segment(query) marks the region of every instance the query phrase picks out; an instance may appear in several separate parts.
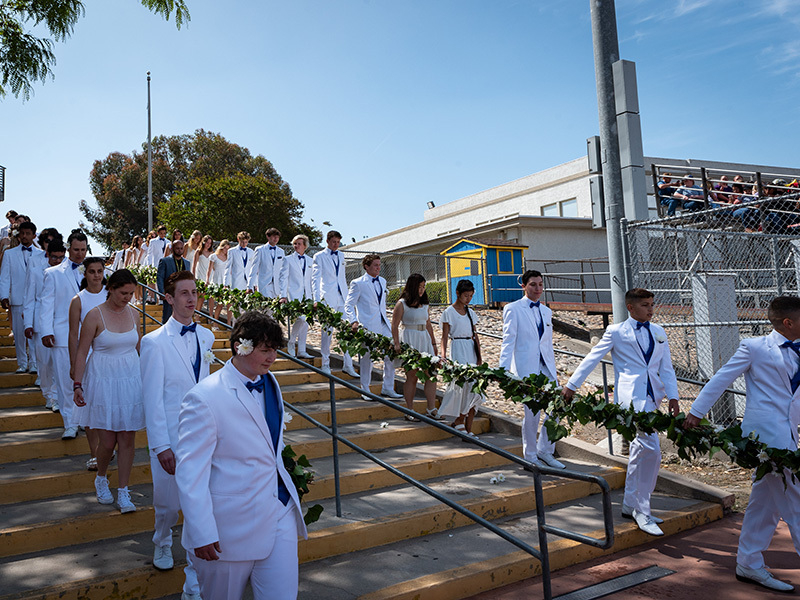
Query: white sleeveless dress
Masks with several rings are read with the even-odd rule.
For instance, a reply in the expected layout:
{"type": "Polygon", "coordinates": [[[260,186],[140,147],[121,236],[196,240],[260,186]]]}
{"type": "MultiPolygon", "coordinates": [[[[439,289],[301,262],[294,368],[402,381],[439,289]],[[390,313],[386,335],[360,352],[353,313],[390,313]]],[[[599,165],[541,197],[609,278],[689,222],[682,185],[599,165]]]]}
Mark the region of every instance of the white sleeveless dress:
{"type": "Polygon", "coordinates": [[[126,307],[131,321],[132,328],[122,333],[110,332],[105,326],[102,308],[98,308],[105,329],[93,341],[91,354],[88,360],[83,382],[85,405],[78,416],[78,422],[81,426],[112,431],[137,431],[145,428],[145,420],[139,359],[136,348],[138,336],[131,308],[126,307]]]}
{"type": "Polygon", "coordinates": [[[94,308],[105,302],[107,295],[105,288],[103,288],[99,293],[91,293],[86,289],[82,290],[78,293],[81,303],[80,324],[82,324],[88,312],[94,308]]]}
{"type": "MultiPolygon", "coordinates": [[[[462,315],[451,305],[444,310],[440,320],[442,324],[446,323],[450,325],[449,337],[450,341],[450,359],[457,363],[475,365],[477,360],[472,334],[473,322],[476,326],[478,318],[474,311],[468,307],[469,314],[472,318],[472,323],[466,314],[462,315]]],[[[473,392],[471,382],[464,386],[460,386],[451,381],[444,394],[439,411],[440,415],[454,419],[461,415],[466,415],[470,410],[485,401],[484,396],[473,392]]]]}
{"type": "Polygon", "coordinates": [[[215,284],[224,284],[224,276],[227,259],[223,260],[220,256],[215,253],[209,257],[209,269],[212,269],[212,273],[210,279],[210,283],[215,284]]]}
{"type": "Polygon", "coordinates": [[[195,275],[197,280],[200,281],[205,282],[208,271],[210,264],[210,256],[204,256],[201,251],[199,256],[198,256],[195,275]]]}
{"type": "Polygon", "coordinates": [[[403,326],[401,333],[401,340],[416,350],[430,354],[434,353],[430,335],[425,326],[428,320],[428,305],[424,305],[414,308],[408,306],[403,298],[401,299],[404,309],[401,322],[403,326]]]}

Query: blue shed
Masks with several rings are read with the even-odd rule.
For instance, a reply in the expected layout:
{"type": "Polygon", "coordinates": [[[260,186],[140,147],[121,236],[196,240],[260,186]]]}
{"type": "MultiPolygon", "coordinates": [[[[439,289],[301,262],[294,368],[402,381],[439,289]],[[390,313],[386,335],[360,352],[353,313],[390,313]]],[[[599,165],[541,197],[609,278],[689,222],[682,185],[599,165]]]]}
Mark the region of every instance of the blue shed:
{"type": "Polygon", "coordinates": [[[524,272],[524,260],[523,251],[527,246],[506,240],[483,238],[463,238],[453,245],[440,253],[446,257],[448,289],[448,302],[455,301],[455,290],[459,280],[466,279],[471,280],[475,287],[474,304],[483,305],[517,300],[520,296],[519,276],[524,272]]]}

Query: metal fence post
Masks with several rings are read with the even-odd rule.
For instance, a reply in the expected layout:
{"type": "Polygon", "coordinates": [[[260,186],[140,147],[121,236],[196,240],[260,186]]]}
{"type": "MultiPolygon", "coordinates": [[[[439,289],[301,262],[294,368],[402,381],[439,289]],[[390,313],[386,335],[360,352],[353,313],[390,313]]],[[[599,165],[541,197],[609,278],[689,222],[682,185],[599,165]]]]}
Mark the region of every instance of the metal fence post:
{"type": "Polygon", "coordinates": [[[334,472],[335,495],[336,515],[340,519],[342,515],[341,508],[340,479],[338,448],[338,429],[336,416],[335,393],[335,383],[333,379],[330,379],[330,394],[331,416],[332,444],[334,472]]]}

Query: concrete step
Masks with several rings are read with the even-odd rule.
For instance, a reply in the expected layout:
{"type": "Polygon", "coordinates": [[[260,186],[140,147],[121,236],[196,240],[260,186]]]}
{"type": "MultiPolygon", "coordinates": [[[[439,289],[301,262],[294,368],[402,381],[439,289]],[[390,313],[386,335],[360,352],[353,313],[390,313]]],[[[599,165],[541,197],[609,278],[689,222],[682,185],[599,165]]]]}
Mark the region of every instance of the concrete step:
{"type": "MultiPolygon", "coordinates": [[[[0,433],[0,460],[5,463],[10,463],[35,459],[80,455],[89,452],[84,433],[79,433],[77,438],[69,440],[62,440],[63,427],[0,433]]],[[[142,430],[136,433],[136,448],[144,448],[147,443],[146,432],[142,430]]]]}
{"type": "Polygon", "coordinates": [[[0,346],[0,357],[15,357],[16,355],[15,347],[13,345],[9,346],[0,346]]]}
{"type": "Polygon", "coordinates": [[[22,374],[18,374],[11,372],[13,373],[6,373],[0,374],[0,388],[6,388],[29,387],[34,385],[36,380],[36,375],[26,373],[22,374]]]}
{"type": "Polygon", "coordinates": [[[38,429],[54,428],[63,426],[63,421],[60,415],[47,408],[43,405],[32,407],[21,407],[0,409],[0,432],[7,432],[38,429]]]}
{"type": "Polygon", "coordinates": [[[39,387],[33,386],[26,387],[6,388],[0,388],[0,409],[9,408],[44,406],[45,400],[39,387]]]}

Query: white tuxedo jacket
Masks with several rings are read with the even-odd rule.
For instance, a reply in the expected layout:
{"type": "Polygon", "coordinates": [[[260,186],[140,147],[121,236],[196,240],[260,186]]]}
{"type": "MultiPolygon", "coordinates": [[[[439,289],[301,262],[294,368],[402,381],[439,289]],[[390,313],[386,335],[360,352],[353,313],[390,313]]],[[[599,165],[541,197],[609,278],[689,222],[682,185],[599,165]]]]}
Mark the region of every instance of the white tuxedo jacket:
{"type": "Polygon", "coordinates": [[[262,295],[274,298],[279,296],[283,286],[282,275],[282,267],[285,260],[285,253],[283,249],[275,246],[275,259],[273,260],[268,243],[258,247],[255,251],[252,261],[248,260],[247,273],[248,289],[257,289],[262,295]]]}
{"type": "Polygon", "coordinates": [[[253,260],[254,252],[251,248],[246,248],[243,252],[238,245],[228,250],[228,259],[225,265],[224,284],[229,287],[243,290],[248,288],[248,279],[247,274],[253,260]],[[245,267],[245,255],[247,258],[247,264],[245,267]]]}
{"type": "Polygon", "coordinates": [[[116,251],[115,255],[114,260],[111,267],[112,271],[118,270],[124,267],[125,259],[128,251],[124,249],[116,251]]]}
{"type": "Polygon", "coordinates": [[[507,304],[503,311],[503,334],[500,353],[499,366],[520,377],[541,373],[541,358],[547,367],[549,377],[556,381],[556,368],[553,345],[552,310],[543,304],[539,304],[545,331],[540,340],[536,319],[528,297],[524,296],[520,300],[507,304]]]}
{"type": "Polygon", "coordinates": [[[280,297],[285,297],[289,300],[301,299],[312,299],[313,295],[311,282],[313,265],[312,260],[304,254],[299,259],[297,254],[293,253],[285,258],[282,262],[281,285],[280,297]]]}
{"type": "MultiPolygon", "coordinates": [[[[24,305],[26,275],[27,268],[21,245],[7,249],[3,255],[2,264],[0,267],[0,299],[9,299],[11,305],[20,306],[24,305]]],[[[32,245],[30,254],[27,258],[29,263],[34,263],[34,257],[44,256],[44,252],[40,249],[32,245]]]]}
{"type": "Polygon", "coordinates": [[[315,301],[322,301],[332,308],[339,310],[343,308],[348,290],[345,271],[345,261],[343,252],[338,250],[339,265],[338,274],[329,248],[315,254],[313,259],[312,280],[313,297],[315,301]]]}
{"type": "Polygon", "coordinates": [[[80,291],[69,260],[64,260],[60,265],[47,268],[44,273],[43,288],[39,325],[37,331],[44,337],[51,335],[55,335],[55,346],[65,347],[68,345],[69,325],[68,321],[70,300],[80,291]]]}
{"type": "Polygon", "coordinates": [[[648,376],[652,387],[655,401],[657,405],[666,397],[678,399],[677,381],[671,361],[669,346],[664,329],[654,323],[650,324],[650,332],[654,339],[654,347],[650,362],[646,362],[635,335],[635,322],[631,317],[622,323],[609,326],[601,339],[579,365],[567,383],[568,389],[577,389],[588,375],[610,350],[615,373],[615,402],[626,409],[632,405],[636,411],[645,411],[648,376]]]}
{"type": "Polygon", "coordinates": [[[360,277],[351,281],[345,305],[344,313],[347,320],[351,322],[357,321],[368,330],[388,337],[392,336],[390,325],[386,313],[386,303],[387,291],[386,280],[382,277],[378,277],[381,289],[381,297],[379,302],[376,286],[369,275],[365,273],[360,277]]]}
{"type": "Polygon", "coordinates": [[[37,255],[29,264],[26,276],[25,289],[25,293],[23,305],[24,325],[25,328],[33,328],[38,334],[38,316],[41,310],[41,303],[43,294],[44,270],[49,267],[49,262],[45,254],[37,255]]]}
{"type": "Polygon", "coordinates": [[[800,387],[793,394],[780,347],[787,340],[779,333],[775,331],[766,336],[742,340],[737,350],[725,365],[711,378],[698,395],[690,410],[695,416],[704,417],[716,401],[738,376],[744,374],[746,385],[746,404],[741,428],[745,436],[754,431],[761,441],[771,447],[792,450],[798,449],[797,431],[800,420],[800,387]]]}
{"type": "Polygon", "coordinates": [[[157,266],[160,259],[165,257],[165,253],[171,245],[167,238],[161,239],[158,237],[152,239],[147,247],[147,264],[157,266]]]}
{"type": "MultiPolygon", "coordinates": [[[[278,475],[282,478],[291,496],[289,501],[295,508],[298,535],[307,535],[295,486],[283,465],[281,454],[284,445],[282,431],[279,437],[277,453],[274,448],[263,410],[236,374],[232,362],[228,361],[224,367],[203,380],[189,391],[183,399],[180,412],[176,476],[181,506],[184,514],[183,547],[193,549],[219,541],[224,561],[260,560],[269,556],[275,541],[275,525],[285,509],[278,497],[278,475]]],[[[278,390],[278,398],[282,408],[282,399],[274,377],[269,373],[268,378],[278,390]]]]}
{"type": "MultiPolygon", "coordinates": [[[[192,363],[196,354],[187,355],[185,350],[186,346],[180,336],[180,324],[171,318],[165,325],[144,336],[141,341],[140,363],[142,378],[142,388],[145,411],[148,442],[149,448],[157,454],[169,448],[176,449],[178,440],[178,422],[181,403],[184,396],[196,383],[192,363]]],[[[198,324],[196,332],[200,347],[201,359],[199,381],[209,376],[210,364],[202,359],[203,354],[212,348],[215,338],[214,334],[198,324]]]]}

